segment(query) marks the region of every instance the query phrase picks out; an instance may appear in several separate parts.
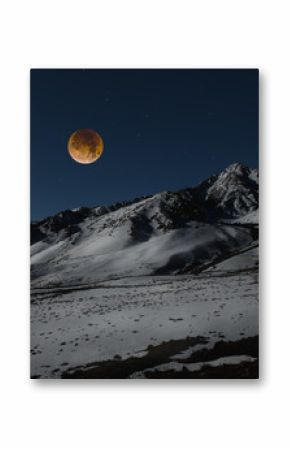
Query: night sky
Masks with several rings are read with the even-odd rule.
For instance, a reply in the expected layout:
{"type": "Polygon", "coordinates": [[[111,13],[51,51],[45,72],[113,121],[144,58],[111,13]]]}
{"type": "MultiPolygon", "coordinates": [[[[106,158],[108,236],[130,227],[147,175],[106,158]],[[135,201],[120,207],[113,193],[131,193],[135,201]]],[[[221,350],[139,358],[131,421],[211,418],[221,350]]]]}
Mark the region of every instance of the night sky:
{"type": "Polygon", "coordinates": [[[196,184],[234,162],[239,162],[254,167],[258,167],[258,70],[51,70],[33,69],[31,73],[31,214],[33,221],[64,210],[82,206],[93,206],[112,203],[166,190],[176,190],[196,184]],[[72,160],[67,151],[67,142],[72,132],[80,128],[90,128],[96,130],[104,140],[104,153],[98,161],[90,165],[81,165],[72,160]]]}

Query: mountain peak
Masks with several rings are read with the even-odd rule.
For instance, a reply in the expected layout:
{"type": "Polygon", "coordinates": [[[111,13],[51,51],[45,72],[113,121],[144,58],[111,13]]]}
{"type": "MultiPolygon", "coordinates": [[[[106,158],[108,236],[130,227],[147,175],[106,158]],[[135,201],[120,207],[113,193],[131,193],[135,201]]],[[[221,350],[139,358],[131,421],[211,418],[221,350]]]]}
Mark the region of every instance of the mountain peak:
{"type": "Polygon", "coordinates": [[[231,218],[240,217],[258,208],[258,170],[247,167],[240,163],[233,163],[219,174],[209,179],[205,189],[205,199],[215,205],[215,209],[219,211],[225,217],[231,218]]]}
{"type": "Polygon", "coordinates": [[[249,171],[249,167],[245,166],[241,163],[239,162],[235,162],[237,163],[233,163],[226,168],[225,171],[226,172],[241,174],[242,173],[247,172],[249,171]]]}

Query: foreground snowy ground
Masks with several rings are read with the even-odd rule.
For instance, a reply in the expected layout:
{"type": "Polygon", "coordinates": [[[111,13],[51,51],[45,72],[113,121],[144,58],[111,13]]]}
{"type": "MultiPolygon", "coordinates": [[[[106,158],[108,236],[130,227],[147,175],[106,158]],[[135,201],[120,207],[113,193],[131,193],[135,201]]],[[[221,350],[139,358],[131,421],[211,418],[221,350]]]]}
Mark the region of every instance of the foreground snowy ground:
{"type": "MultiPolygon", "coordinates": [[[[125,278],[101,282],[92,286],[69,287],[65,289],[32,289],[31,322],[31,376],[45,378],[76,377],[150,377],[150,372],[162,376],[162,372],[168,373],[189,372],[196,372],[204,367],[204,362],[194,358],[193,354],[203,349],[210,351],[216,343],[240,341],[258,335],[258,273],[256,269],[246,269],[230,272],[222,265],[199,275],[148,276],[125,278]],[[140,360],[139,366],[135,358],[140,360]]],[[[245,351],[214,353],[212,357],[202,358],[208,360],[207,366],[232,365],[243,363],[251,363],[257,359],[245,351]]],[[[249,255],[253,260],[253,249],[249,255]]]]}

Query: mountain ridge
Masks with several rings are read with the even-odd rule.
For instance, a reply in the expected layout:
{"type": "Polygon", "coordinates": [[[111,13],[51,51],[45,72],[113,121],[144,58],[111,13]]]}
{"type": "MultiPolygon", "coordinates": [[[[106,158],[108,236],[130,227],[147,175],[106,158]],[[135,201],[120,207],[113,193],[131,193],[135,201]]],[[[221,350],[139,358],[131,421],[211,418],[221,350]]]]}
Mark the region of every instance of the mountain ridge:
{"type": "Polygon", "coordinates": [[[183,189],[173,192],[168,191],[138,198],[132,201],[119,202],[109,206],[101,206],[63,211],[46,219],[31,224],[32,279],[36,282],[63,283],[75,281],[80,282],[90,282],[116,275],[120,276],[146,274],[157,272],[170,273],[183,269],[188,265],[203,264],[228,251],[235,250],[251,243],[255,239],[252,227],[256,225],[251,218],[257,216],[259,195],[258,171],[235,162],[217,175],[210,177],[196,186],[183,189]]]}
{"type": "MultiPolygon", "coordinates": [[[[185,193],[198,193],[196,198],[200,201],[205,201],[210,204],[212,195],[206,194],[207,189],[212,189],[213,185],[219,178],[223,174],[242,173],[243,176],[245,172],[252,173],[256,173],[258,178],[258,169],[251,169],[239,163],[234,163],[218,174],[210,176],[210,177],[193,187],[187,187],[174,191],[166,190],[155,194],[138,197],[128,201],[119,201],[109,205],[99,205],[91,207],[82,206],[77,208],[61,210],[55,214],[46,217],[39,220],[33,220],[31,223],[32,232],[36,230],[37,228],[46,224],[54,226],[56,231],[68,225],[76,225],[90,215],[97,217],[117,210],[121,208],[133,205],[140,202],[157,196],[178,195],[185,193]]],[[[255,199],[256,203],[258,203],[258,194],[255,199]]],[[[258,187],[254,190],[258,191],[258,187]]]]}

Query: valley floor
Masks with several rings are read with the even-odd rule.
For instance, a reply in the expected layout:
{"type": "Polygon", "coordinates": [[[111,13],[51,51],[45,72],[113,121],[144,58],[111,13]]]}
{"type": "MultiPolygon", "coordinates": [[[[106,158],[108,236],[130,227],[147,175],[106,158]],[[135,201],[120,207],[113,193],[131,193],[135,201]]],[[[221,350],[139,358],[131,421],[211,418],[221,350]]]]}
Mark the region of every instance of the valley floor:
{"type": "Polygon", "coordinates": [[[148,276],[117,279],[90,285],[73,286],[65,288],[31,289],[31,378],[258,378],[258,273],[257,268],[232,272],[204,272],[199,275],[148,276]]]}

